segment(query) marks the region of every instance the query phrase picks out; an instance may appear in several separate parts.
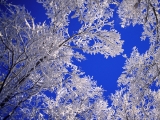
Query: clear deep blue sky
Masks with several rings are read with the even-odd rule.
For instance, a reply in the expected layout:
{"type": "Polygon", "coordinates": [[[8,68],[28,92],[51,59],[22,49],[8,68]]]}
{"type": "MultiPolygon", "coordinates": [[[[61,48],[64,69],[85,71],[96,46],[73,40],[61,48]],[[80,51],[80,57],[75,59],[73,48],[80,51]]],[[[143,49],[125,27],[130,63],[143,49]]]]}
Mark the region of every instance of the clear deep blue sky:
{"type": "MultiPolygon", "coordinates": [[[[87,59],[87,60],[80,62],[74,61],[74,63],[80,67],[82,71],[84,71],[86,74],[87,75],[93,76],[93,79],[97,81],[98,86],[102,86],[104,88],[103,89],[107,90],[104,94],[104,95],[106,99],[111,93],[114,93],[117,88],[117,80],[123,70],[122,67],[123,67],[125,62],[125,58],[122,57],[122,55],[112,58],[110,57],[107,59],[105,59],[103,55],[97,54],[99,55],[89,55],[85,54],[87,59]]],[[[140,37],[142,33],[142,27],[137,25],[138,26],[133,27],[121,28],[119,22],[120,24],[120,20],[118,17],[116,13],[114,13],[114,17],[113,18],[115,22],[115,28],[121,35],[121,39],[124,40],[124,46],[123,44],[124,53],[122,54],[127,54],[125,55],[130,56],[131,51],[134,46],[138,46],[137,47],[140,53],[144,53],[149,47],[149,41],[142,41],[141,42],[140,37]]],[[[34,17],[36,23],[40,22],[44,22],[46,19],[48,22],[47,17],[45,14],[45,11],[41,4],[37,3],[36,0],[8,0],[8,1],[13,3],[14,4],[24,5],[29,12],[31,13],[32,17],[34,17]]],[[[80,25],[77,21],[77,19],[74,19],[70,21],[69,32],[71,34],[74,32],[72,31],[77,31],[80,25]]]]}

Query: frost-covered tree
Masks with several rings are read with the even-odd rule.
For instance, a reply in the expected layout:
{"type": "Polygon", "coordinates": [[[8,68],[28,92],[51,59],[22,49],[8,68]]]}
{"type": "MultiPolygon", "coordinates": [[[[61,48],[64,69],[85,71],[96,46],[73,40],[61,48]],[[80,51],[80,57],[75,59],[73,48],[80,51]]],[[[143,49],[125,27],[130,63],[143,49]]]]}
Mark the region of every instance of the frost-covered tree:
{"type": "Polygon", "coordinates": [[[37,24],[29,13],[21,6],[10,4],[4,0],[0,0],[0,69],[0,119],[34,119],[75,120],[82,119],[91,120],[95,119],[100,120],[138,120],[142,119],[155,120],[160,119],[160,92],[159,88],[160,84],[160,40],[159,36],[160,32],[160,2],[157,0],[124,0],[120,2],[115,0],[36,0],[43,5],[50,20],[50,24],[43,23],[37,24]],[[122,46],[123,42],[120,39],[120,35],[114,28],[114,23],[110,19],[113,14],[113,10],[109,5],[115,3],[119,5],[117,12],[122,21],[120,26],[125,27],[131,25],[135,25],[139,24],[143,26],[142,40],[149,39],[150,41],[150,47],[144,54],[140,54],[135,46],[130,57],[126,57],[126,62],[124,67],[124,71],[118,80],[118,84],[121,89],[116,91],[116,93],[111,95],[112,105],[108,107],[108,103],[103,99],[103,89],[97,86],[95,81],[90,77],[81,72],[75,64],[73,64],[73,58],[77,59],[78,61],[85,60],[83,53],[94,54],[100,53],[106,58],[109,56],[113,57],[123,52],[122,46]],[[74,34],[70,35],[68,31],[70,20],[70,14],[72,19],[77,18],[81,25],[78,31],[73,31],[74,34]],[[109,26],[110,30],[105,30],[104,26],[109,26]],[[81,49],[84,52],[80,52],[75,49],[81,49]]]}
{"type": "Polygon", "coordinates": [[[157,0],[123,0],[120,5],[118,12],[119,16],[122,20],[121,27],[125,27],[132,24],[133,26],[137,24],[143,25],[143,30],[141,40],[149,39],[150,43],[150,48],[143,54],[138,53],[138,48],[134,47],[130,57],[125,59],[127,59],[124,67],[125,71],[122,74],[118,80],[118,85],[124,89],[118,91],[111,97],[113,101],[113,108],[115,111],[114,115],[115,119],[124,119],[128,120],[133,119],[138,120],[142,119],[151,120],[156,120],[160,119],[160,86],[160,37],[159,39],[160,31],[160,2],[157,0]]]}
{"type": "Polygon", "coordinates": [[[65,119],[97,119],[104,120],[109,119],[111,109],[107,108],[107,103],[103,98],[103,89],[97,86],[95,81],[92,80],[89,76],[85,76],[78,68],[77,66],[72,63],[72,58],[75,58],[80,61],[86,58],[74,49],[81,49],[84,53],[93,54],[99,53],[105,56],[106,59],[109,55],[113,57],[119,54],[123,51],[121,47],[123,43],[120,39],[119,33],[113,29],[113,22],[109,20],[112,16],[114,10],[110,8],[111,0],[83,0],[79,1],[73,0],[38,0],[39,3],[42,3],[47,12],[46,13],[51,21],[49,25],[44,23],[40,24],[36,24],[30,14],[26,12],[25,8],[17,5],[14,5],[2,0],[0,4],[1,9],[0,14],[0,67],[1,71],[0,76],[0,119],[58,119],[56,120],[65,119]],[[68,32],[68,28],[70,20],[69,17],[72,11],[75,14],[71,17],[73,18],[77,17],[79,21],[82,25],[80,29],[71,36],[68,32]],[[110,26],[110,31],[102,29],[105,25],[110,26]]]}

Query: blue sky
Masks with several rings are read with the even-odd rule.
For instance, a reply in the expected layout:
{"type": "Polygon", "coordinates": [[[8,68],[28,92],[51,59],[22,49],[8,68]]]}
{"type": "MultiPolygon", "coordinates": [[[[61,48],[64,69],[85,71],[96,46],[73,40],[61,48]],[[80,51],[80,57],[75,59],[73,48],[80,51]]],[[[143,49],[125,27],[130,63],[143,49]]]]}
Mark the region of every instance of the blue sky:
{"type": "MultiPolygon", "coordinates": [[[[74,61],[75,64],[79,66],[81,70],[85,72],[87,76],[88,75],[93,76],[93,79],[97,81],[98,86],[102,86],[104,88],[103,89],[107,90],[104,94],[105,98],[106,98],[117,89],[117,80],[123,70],[122,67],[123,67],[125,62],[125,58],[122,57],[122,55],[112,58],[110,57],[107,59],[105,59],[103,55],[97,54],[99,55],[89,55],[85,54],[87,59],[87,60],[80,62],[74,61]]],[[[144,53],[149,47],[149,41],[142,41],[141,42],[140,37],[142,33],[142,26],[138,25],[134,27],[130,26],[131,27],[121,28],[120,25],[120,20],[117,15],[115,12],[113,18],[115,22],[115,28],[121,35],[121,39],[124,40],[124,46],[123,44],[124,53],[122,54],[125,54],[129,57],[133,47],[136,45],[140,53],[144,53]]],[[[35,19],[36,24],[37,23],[45,21],[48,23],[47,16],[45,15],[45,11],[41,4],[39,4],[35,1],[37,0],[8,0],[8,1],[13,3],[14,4],[24,5],[26,8],[31,14],[35,19]]],[[[78,29],[80,25],[77,21],[76,19],[70,21],[69,32],[71,34],[78,29]]]]}

